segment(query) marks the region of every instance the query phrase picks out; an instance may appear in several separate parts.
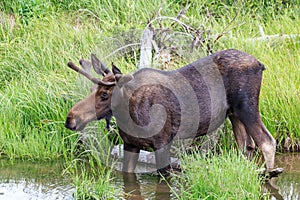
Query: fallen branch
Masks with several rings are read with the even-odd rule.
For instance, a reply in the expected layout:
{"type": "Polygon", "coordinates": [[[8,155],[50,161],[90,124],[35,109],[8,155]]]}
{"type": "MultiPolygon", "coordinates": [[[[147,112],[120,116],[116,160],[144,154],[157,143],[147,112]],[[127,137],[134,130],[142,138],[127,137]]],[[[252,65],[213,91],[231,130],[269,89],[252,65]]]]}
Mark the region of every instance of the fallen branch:
{"type": "MultiPolygon", "coordinates": [[[[187,3],[186,7],[184,9],[180,10],[179,14],[178,15],[176,18],[178,20],[180,20],[180,18],[185,17],[185,13],[186,13],[190,6],[188,3],[187,3]]],[[[175,22],[172,22],[171,24],[172,28],[175,24],[175,22]]]]}
{"type": "Polygon", "coordinates": [[[265,35],[261,37],[253,38],[249,38],[245,40],[254,42],[257,41],[261,41],[275,39],[284,39],[288,38],[297,39],[295,38],[300,37],[300,34],[287,34],[279,35],[281,34],[277,34],[273,35],[265,35]]]}

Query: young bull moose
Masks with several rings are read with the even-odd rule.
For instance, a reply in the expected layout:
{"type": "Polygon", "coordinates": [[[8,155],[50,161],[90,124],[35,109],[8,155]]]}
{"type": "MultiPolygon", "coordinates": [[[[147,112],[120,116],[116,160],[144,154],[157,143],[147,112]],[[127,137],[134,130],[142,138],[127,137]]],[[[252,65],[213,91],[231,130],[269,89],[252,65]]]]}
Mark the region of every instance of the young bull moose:
{"type": "Polygon", "coordinates": [[[134,172],[140,149],[154,148],[157,168],[163,175],[170,166],[170,147],[174,138],[193,138],[210,133],[218,128],[228,116],[232,124],[235,138],[239,147],[248,157],[254,150],[256,145],[260,148],[265,160],[266,167],[270,172],[274,167],[274,160],[276,145],[276,141],[268,131],[262,121],[259,112],[258,105],[261,82],[264,65],[252,56],[240,51],[231,49],[218,52],[173,71],[162,71],[146,68],[140,70],[131,75],[123,75],[119,69],[113,65],[112,72],[105,66],[92,53],[92,62],[80,60],[81,66],[93,65],[95,71],[102,74],[104,78],[100,80],[69,62],[68,66],[85,76],[97,85],[96,89],[86,98],[77,103],[70,111],[67,117],[65,125],[70,130],[81,131],[91,120],[109,119],[111,115],[115,116],[121,138],[124,142],[124,149],[123,172],[134,172]]]}

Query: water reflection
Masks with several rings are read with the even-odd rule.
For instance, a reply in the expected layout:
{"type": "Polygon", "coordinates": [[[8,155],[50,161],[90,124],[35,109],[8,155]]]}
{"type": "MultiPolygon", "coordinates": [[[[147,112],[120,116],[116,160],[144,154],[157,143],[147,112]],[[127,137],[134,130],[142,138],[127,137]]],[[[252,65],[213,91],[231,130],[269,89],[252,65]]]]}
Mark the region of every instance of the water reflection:
{"type": "Polygon", "coordinates": [[[25,200],[29,199],[33,200],[38,199],[73,199],[72,196],[74,189],[70,183],[70,180],[62,176],[63,165],[62,162],[49,163],[49,162],[37,163],[25,161],[16,161],[12,162],[7,160],[0,160],[0,199],[6,200],[19,199],[25,200]]]}
{"type": "Polygon", "coordinates": [[[116,184],[118,185],[122,185],[123,187],[123,197],[127,200],[135,200],[148,199],[163,200],[167,200],[172,199],[172,194],[170,190],[170,188],[165,180],[163,180],[156,175],[151,175],[150,173],[146,174],[123,173],[122,174],[121,172],[117,174],[116,184]]]}
{"type": "Polygon", "coordinates": [[[263,192],[264,196],[267,196],[271,198],[269,199],[283,200],[284,200],[284,199],[280,193],[279,192],[278,188],[274,185],[273,181],[274,179],[269,182],[264,183],[262,186],[262,194],[263,192]]]}
{"type": "MultiPolygon", "coordinates": [[[[287,200],[299,200],[300,198],[300,156],[299,152],[294,154],[284,154],[278,155],[277,154],[275,164],[276,162],[276,166],[285,168],[284,169],[284,173],[280,175],[276,178],[274,180],[275,187],[278,188],[278,192],[282,197],[282,199],[287,200]]],[[[272,196],[271,200],[279,200],[280,198],[273,196],[272,196]]]]}

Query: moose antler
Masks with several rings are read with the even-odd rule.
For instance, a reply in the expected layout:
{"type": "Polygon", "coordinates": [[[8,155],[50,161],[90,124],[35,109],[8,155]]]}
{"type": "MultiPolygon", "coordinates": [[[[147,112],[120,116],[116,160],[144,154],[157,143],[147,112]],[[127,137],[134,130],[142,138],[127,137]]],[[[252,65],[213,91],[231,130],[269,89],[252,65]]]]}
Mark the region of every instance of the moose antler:
{"type": "Polygon", "coordinates": [[[93,83],[101,85],[109,86],[113,86],[117,83],[113,82],[106,82],[93,77],[88,73],[74,64],[74,63],[70,61],[69,63],[68,61],[68,66],[75,71],[81,74],[93,82],[93,83]]]}

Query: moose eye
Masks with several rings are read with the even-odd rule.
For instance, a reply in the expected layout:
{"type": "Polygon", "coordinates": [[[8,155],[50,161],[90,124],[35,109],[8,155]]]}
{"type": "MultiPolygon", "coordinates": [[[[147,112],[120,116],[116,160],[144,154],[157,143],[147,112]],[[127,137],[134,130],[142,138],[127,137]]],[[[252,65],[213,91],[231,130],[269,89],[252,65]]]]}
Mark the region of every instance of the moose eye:
{"type": "Polygon", "coordinates": [[[108,94],[105,92],[103,92],[100,97],[102,101],[109,99],[108,98],[108,94]]]}

